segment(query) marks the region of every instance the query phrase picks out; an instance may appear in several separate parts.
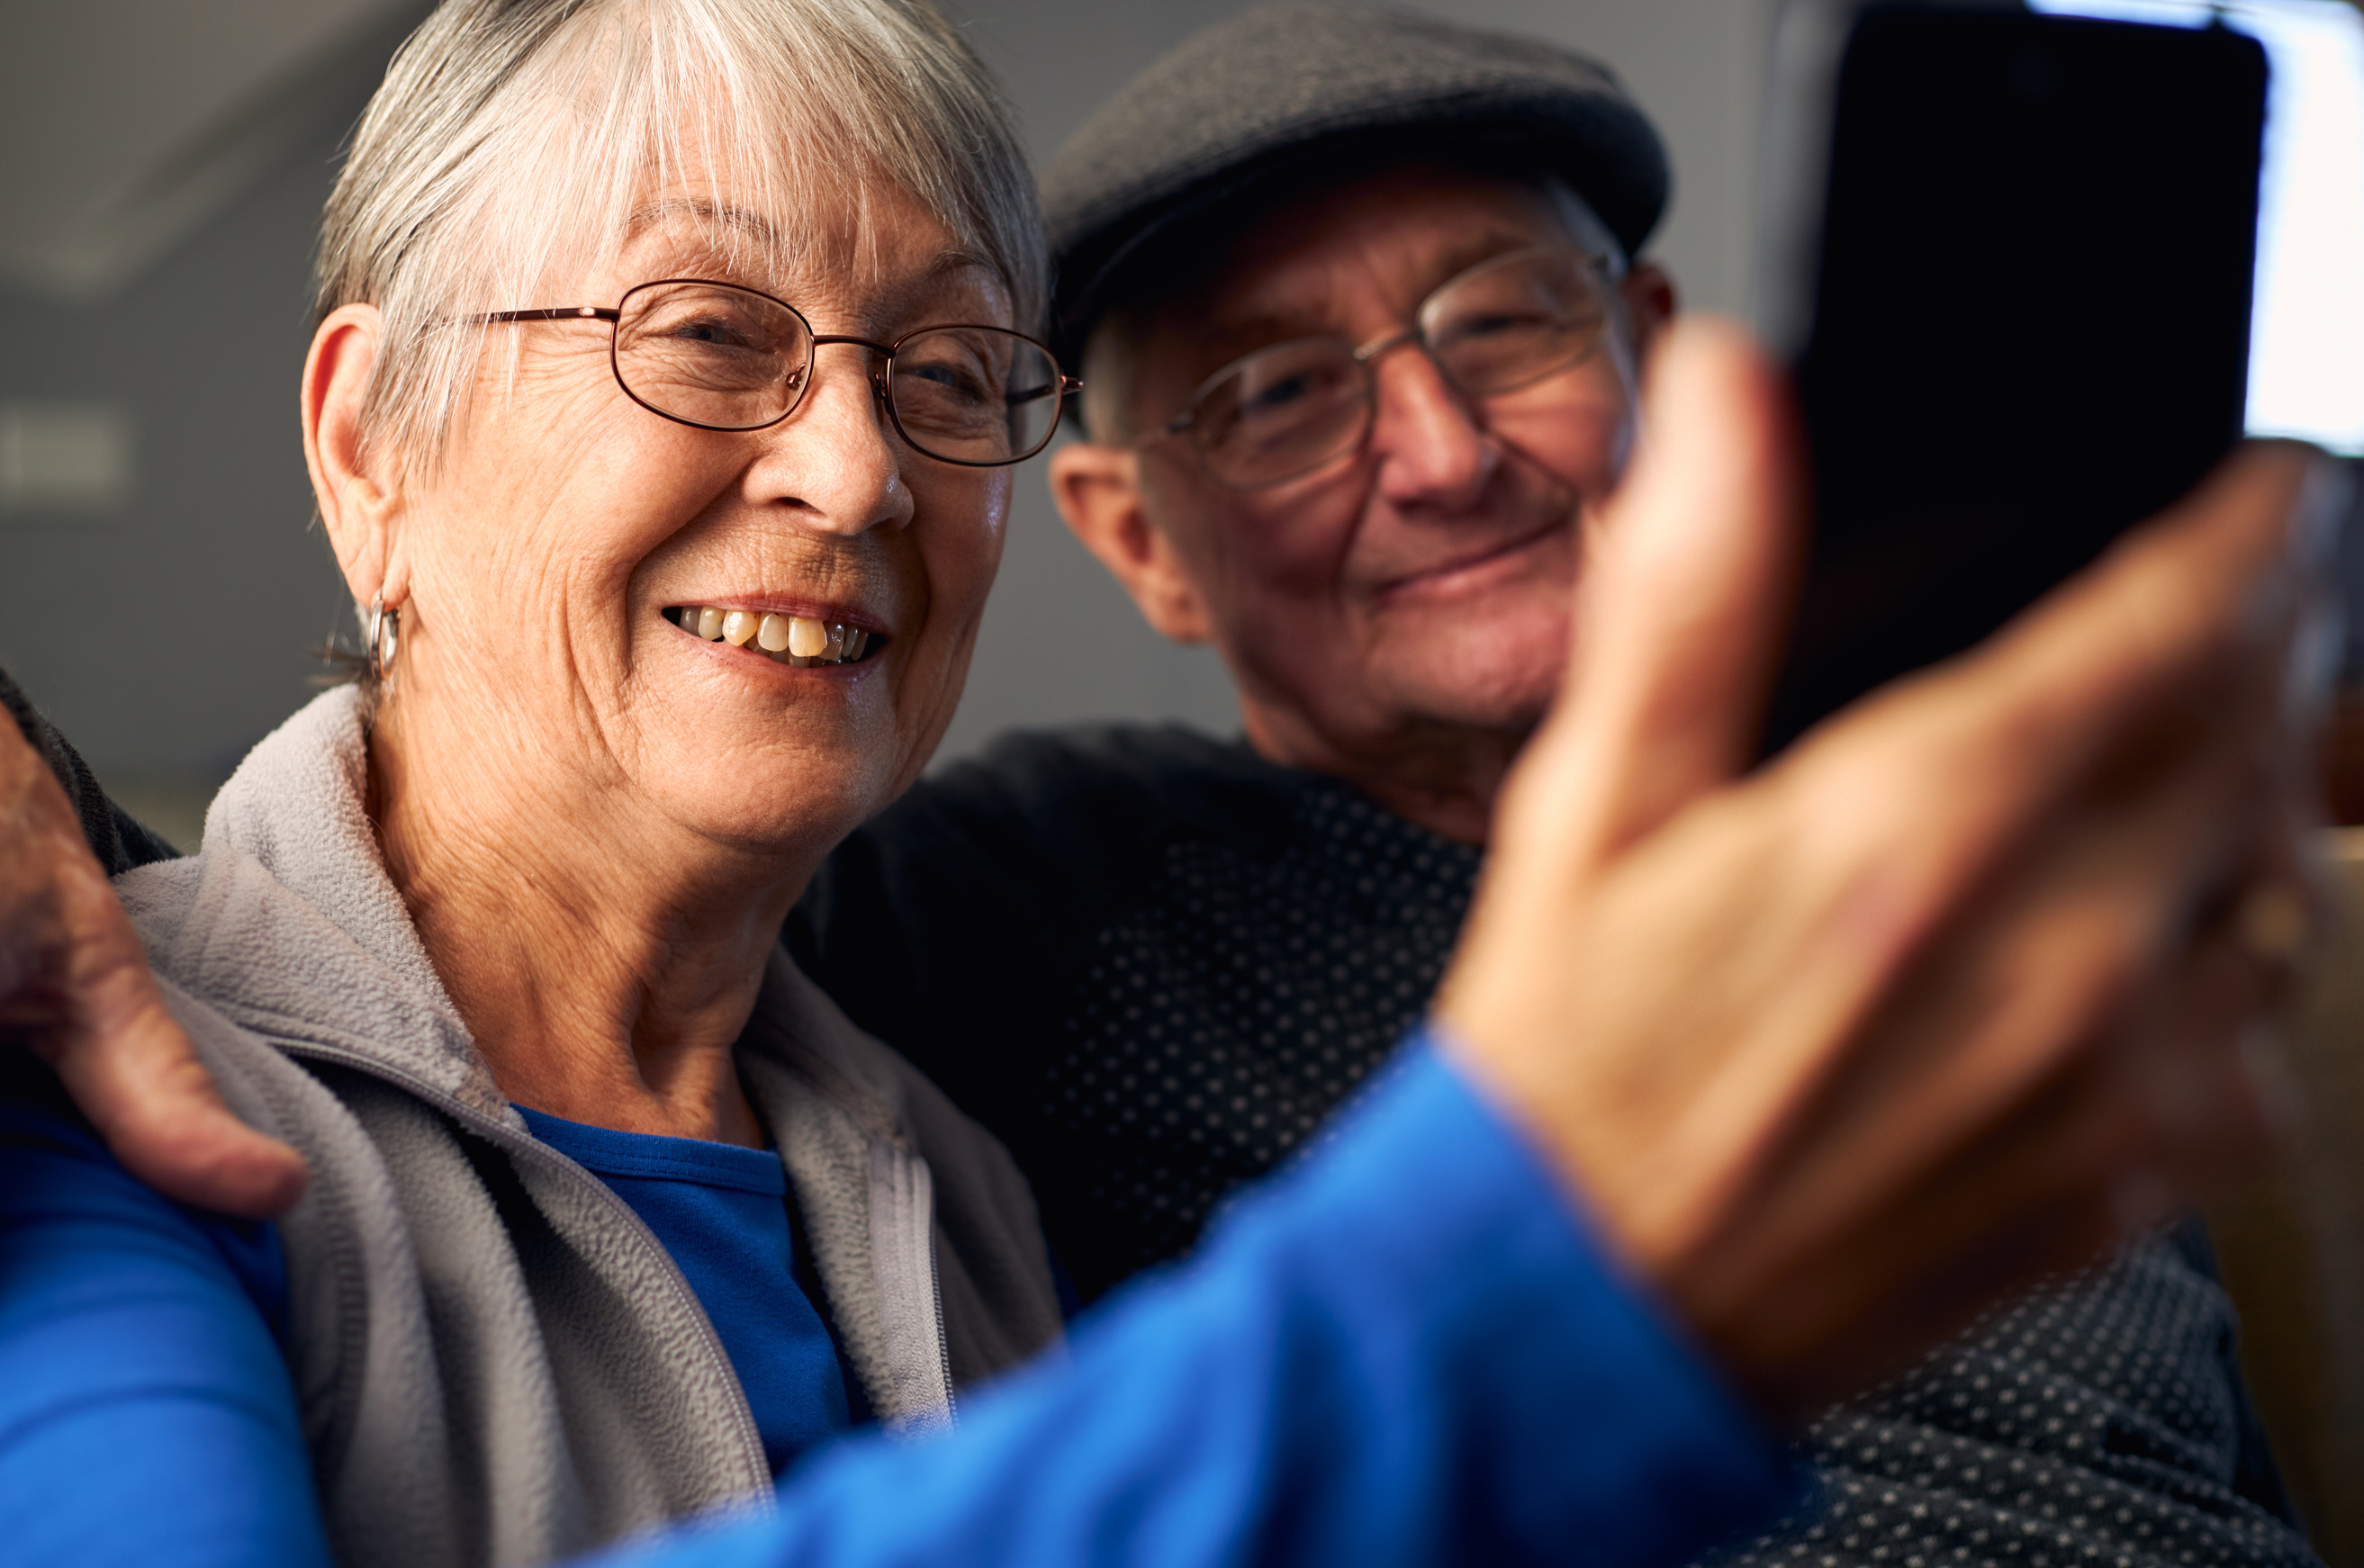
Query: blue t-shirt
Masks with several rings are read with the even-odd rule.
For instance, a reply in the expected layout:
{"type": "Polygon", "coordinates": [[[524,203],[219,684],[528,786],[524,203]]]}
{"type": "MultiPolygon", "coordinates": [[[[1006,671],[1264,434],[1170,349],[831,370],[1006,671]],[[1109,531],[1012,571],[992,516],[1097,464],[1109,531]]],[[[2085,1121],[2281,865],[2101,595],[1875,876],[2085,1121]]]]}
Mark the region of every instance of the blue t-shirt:
{"type": "Polygon", "coordinates": [[[786,1176],[775,1152],[693,1140],[619,1131],[581,1124],[519,1106],[531,1135],[593,1173],[629,1204],[670,1253],[704,1307],[741,1381],[774,1475],[850,1424],[846,1383],[831,1337],[796,1277],[786,1176]]]}

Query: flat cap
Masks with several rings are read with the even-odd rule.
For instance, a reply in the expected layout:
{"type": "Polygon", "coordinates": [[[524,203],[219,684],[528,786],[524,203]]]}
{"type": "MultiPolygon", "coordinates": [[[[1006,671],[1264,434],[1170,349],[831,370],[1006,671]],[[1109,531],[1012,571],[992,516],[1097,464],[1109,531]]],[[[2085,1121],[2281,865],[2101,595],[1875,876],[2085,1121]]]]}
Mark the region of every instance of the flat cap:
{"type": "Polygon", "coordinates": [[[1530,38],[1483,31],[1371,6],[1324,4],[1254,8],[1198,35],[1151,66],[1090,117],[1066,142],[1044,173],[1043,197],[1056,274],[1054,324],[1065,351],[1077,347],[1134,257],[1277,169],[1329,152],[1402,143],[1408,157],[1485,149],[1561,172],[1632,256],[1658,222],[1669,194],[1669,167],[1660,138],[1610,70],[1595,60],[1530,38]]]}

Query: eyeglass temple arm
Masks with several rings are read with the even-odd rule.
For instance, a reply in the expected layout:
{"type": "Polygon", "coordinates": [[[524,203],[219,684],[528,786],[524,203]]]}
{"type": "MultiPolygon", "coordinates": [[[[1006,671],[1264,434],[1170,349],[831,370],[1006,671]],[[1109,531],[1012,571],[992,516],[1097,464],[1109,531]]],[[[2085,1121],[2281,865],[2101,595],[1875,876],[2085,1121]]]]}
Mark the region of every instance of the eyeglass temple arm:
{"type": "Polygon", "coordinates": [[[479,324],[569,319],[596,319],[611,322],[620,320],[620,311],[615,308],[584,306],[569,307],[552,307],[488,313],[471,318],[479,324]]]}

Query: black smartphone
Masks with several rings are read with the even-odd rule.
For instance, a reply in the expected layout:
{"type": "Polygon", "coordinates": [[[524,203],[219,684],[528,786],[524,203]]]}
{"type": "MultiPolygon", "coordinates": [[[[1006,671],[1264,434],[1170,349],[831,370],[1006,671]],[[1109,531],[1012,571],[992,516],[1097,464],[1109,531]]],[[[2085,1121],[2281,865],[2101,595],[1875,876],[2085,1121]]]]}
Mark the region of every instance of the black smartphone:
{"type": "Polygon", "coordinates": [[[1897,675],[1968,649],[2193,485],[2242,434],[2268,63],[2257,41],[2219,27],[2195,29],[2066,17],[1970,0],[1794,0],[1776,24],[1759,325],[1792,368],[1809,454],[1812,527],[1809,566],[1790,645],[1769,703],[1763,751],[1769,755],[1833,711],[1897,675]]]}

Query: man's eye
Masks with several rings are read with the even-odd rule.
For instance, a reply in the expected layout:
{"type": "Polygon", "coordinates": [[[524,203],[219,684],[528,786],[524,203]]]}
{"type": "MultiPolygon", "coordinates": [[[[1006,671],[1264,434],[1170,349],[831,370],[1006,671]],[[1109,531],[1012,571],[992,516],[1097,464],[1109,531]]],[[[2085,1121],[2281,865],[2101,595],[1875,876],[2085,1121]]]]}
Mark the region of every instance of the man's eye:
{"type": "Polygon", "coordinates": [[[1566,317],[1540,312],[1502,312],[1469,317],[1451,324],[1446,334],[1451,339],[1466,340],[1495,338],[1522,333],[1533,334],[1562,330],[1571,325],[1566,317]]]}
{"type": "Polygon", "coordinates": [[[1285,412],[1292,406],[1302,402],[1314,394],[1313,377],[1299,373],[1257,389],[1241,401],[1239,415],[1243,418],[1285,412]]]}

